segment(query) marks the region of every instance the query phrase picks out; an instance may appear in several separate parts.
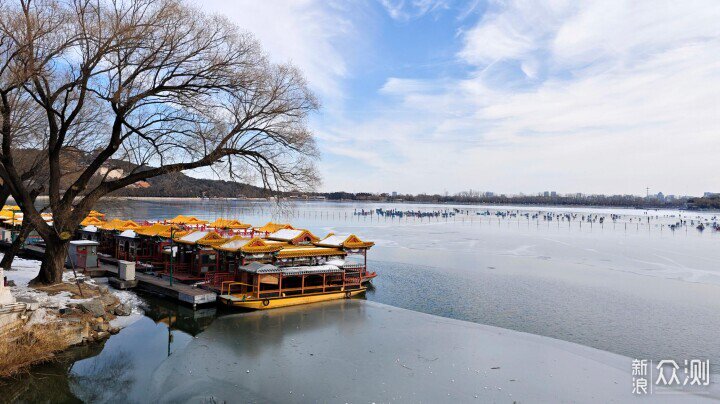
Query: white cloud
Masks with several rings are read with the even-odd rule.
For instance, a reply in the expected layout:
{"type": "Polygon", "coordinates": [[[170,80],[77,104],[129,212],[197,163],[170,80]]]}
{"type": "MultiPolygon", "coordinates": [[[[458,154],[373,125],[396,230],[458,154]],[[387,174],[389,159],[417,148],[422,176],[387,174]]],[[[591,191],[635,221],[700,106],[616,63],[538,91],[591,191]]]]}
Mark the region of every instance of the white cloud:
{"type": "MultiPolygon", "coordinates": [[[[720,146],[720,35],[720,2],[610,2],[605,0],[584,2],[510,2],[497,5],[474,27],[462,34],[464,46],[458,55],[477,70],[467,77],[426,79],[389,78],[380,91],[388,111],[361,125],[348,122],[349,131],[338,135],[345,146],[364,150],[362,159],[380,170],[375,178],[356,182],[356,190],[434,192],[472,188],[511,192],[533,192],[549,188],[564,192],[639,193],[647,186],[669,193],[699,193],[720,183],[720,172],[715,168],[720,146]],[[529,79],[523,86],[489,79],[485,71],[498,61],[514,62],[529,79]]],[[[344,184],[330,175],[326,188],[341,189],[344,184]]]]}
{"type": "Polygon", "coordinates": [[[202,11],[213,12],[223,15],[257,37],[268,54],[275,61],[281,63],[290,62],[299,67],[306,75],[311,85],[324,101],[342,98],[341,80],[348,75],[348,67],[341,51],[346,40],[361,40],[354,36],[354,28],[347,7],[353,7],[350,3],[314,0],[234,1],[210,0],[203,2],[202,11]]]}
{"type": "Polygon", "coordinates": [[[379,0],[380,4],[385,8],[390,17],[397,20],[406,21],[414,18],[418,18],[435,11],[449,8],[448,0],[379,0]]]}

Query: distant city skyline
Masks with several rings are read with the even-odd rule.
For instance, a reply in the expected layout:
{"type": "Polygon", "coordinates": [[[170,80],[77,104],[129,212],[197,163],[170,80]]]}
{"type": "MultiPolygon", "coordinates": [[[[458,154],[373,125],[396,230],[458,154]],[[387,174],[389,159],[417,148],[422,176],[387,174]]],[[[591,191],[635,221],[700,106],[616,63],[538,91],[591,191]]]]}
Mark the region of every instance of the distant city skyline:
{"type": "Polygon", "coordinates": [[[312,0],[260,2],[252,1],[224,2],[217,0],[203,4],[203,9],[221,13],[255,35],[275,61],[290,61],[303,70],[324,106],[311,120],[322,156],[319,168],[324,180],[321,191],[382,192],[389,189],[402,193],[456,193],[468,188],[486,188],[498,193],[571,192],[644,195],[645,188],[677,195],[698,195],[720,188],[720,174],[716,162],[720,147],[720,41],[717,22],[720,18],[720,3],[713,1],[681,2],[617,1],[549,2],[424,0],[420,1],[384,0],[376,2],[343,2],[312,0]]]}

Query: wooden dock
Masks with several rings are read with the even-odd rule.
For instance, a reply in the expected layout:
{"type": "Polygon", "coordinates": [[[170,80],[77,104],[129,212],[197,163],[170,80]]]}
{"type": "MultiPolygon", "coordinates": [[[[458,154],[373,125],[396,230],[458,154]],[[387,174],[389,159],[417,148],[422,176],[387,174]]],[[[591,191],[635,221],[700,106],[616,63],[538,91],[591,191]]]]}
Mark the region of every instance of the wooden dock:
{"type": "MultiPolygon", "coordinates": [[[[135,273],[136,281],[125,281],[119,280],[113,283],[119,286],[118,289],[126,289],[135,288],[157,294],[169,299],[195,306],[215,303],[217,295],[215,292],[185,284],[175,281],[171,286],[169,280],[138,272],[135,273]]],[[[99,267],[82,270],[78,269],[78,272],[90,277],[100,277],[105,276],[117,278],[118,274],[117,259],[105,257],[99,257],[99,267]]],[[[27,245],[17,254],[25,258],[42,260],[45,251],[42,246],[32,245],[27,245]]],[[[0,251],[9,248],[10,244],[5,242],[0,242],[0,251]]]]}
{"type": "MultiPolygon", "coordinates": [[[[146,274],[136,272],[135,277],[137,281],[137,288],[146,291],[158,294],[171,299],[184,303],[189,304],[193,306],[202,305],[216,302],[217,294],[211,291],[195,287],[175,281],[171,286],[169,280],[146,274]]],[[[118,267],[105,262],[101,262],[99,267],[105,271],[106,275],[118,277],[118,267]]]]}

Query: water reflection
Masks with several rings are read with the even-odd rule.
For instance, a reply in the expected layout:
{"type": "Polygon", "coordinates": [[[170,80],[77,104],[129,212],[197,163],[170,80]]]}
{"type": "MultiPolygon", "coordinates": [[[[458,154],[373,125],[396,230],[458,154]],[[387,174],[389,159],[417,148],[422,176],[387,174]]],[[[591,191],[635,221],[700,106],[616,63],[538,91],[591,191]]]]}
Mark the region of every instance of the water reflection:
{"type": "Polygon", "coordinates": [[[72,381],[68,376],[75,362],[82,359],[98,355],[104,349],[104,343],[75,347],[58,355],[54,361],[36,366],[30,372],[18,375],[11,379],[0,381],[0,402],[6,403],[15,402],[23,403],[48,402],[78,403],[82,402],[75,394],[71,387],[72,381]]]}
{"type": "MultiPolygon", "coordinates": [[[[366,311],[367,307],[352,300],[340,300],[304,306],[291,307],[259,312],[251,312],[222,316],[182,351],[172,356],[159,367],[153,376],[151,397],[166,402],[206,402],[216,399],[233,401],[233,397],[244,402],[276,402],[279,395],[278,388],[291,391],[304,388],[320,392],[326,385],[322,376],[316,385],[307,381],[316,379],[307,373],[314,366],[321,366],[325,372],[341,374],[351,365],[356,372],[355,365],[339,359],[342,355],[341,351],[350,349],[347,341],[354,341],[355,349],[365,352],[372,351],[377,343],[361,336],[368,333],[368,321],[373,320],[366,311]]],[[[299,394],[296,399],[303,401],[299,394]]]]}
{"type": "Polygon", "coordinates": [[[216,317],[216,310],[212,308],[194,311],[190,308],[151,296],[143,295],[145,316],[104,342],[74,348],[60,355],[57,361],[33,367],[29,373],[1,383],[0,402],[147,402],[146,394],[150,387],[152,372],[173,353],[182,350],[198,334],[207,328],[216,317]]]}
{"type": "MultiPolygon", "coordinates": [[[[136,381],[134,376],[136,362],[132,360],[130,350],[120,349],[115,352],[106,355],[100,360],[91,360],[87,366],[80,372],[74,372],[71,366],[69,373],[69,383],[72,391],[85,402],[121,402],[136,381]]],[[[82,366],[82,362],[78,363],[82,366]]]]}

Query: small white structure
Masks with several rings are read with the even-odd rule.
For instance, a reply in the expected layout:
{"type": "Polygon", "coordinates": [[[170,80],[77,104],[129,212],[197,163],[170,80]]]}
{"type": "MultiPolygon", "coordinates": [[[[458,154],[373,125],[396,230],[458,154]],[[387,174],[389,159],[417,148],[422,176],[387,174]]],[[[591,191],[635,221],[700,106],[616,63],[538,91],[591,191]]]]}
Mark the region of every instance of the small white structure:
{"type": "Polygon", "coordinates": [[[119,270],[118,274],[120,279],[126,281],[131,281],[135,280],[135,262],[126,261],[122,260],[118,260],[118,270],[119,270]]]}
{"type": "Polygon", "coordinates": [[[68,250],[68,261],[76,268],[98,268],[98,260],[97,251],[99,244],[97,241],[87,240],[74,240],[70,242],[68,250]]]}
{"type": "Polygon", "coordinates": [[[12,243],[13,239],[13,233],[11,229],[3,228],[1,229],[0,230],[0,240],[7,243],[12,243]]]}
{"type": "Polygon", "coordinates": [[[4,272],[0,266],[0,307],[4,305],[13,304],[16,302],[10,291],[5,285],[5,281],[4,272]]]}

